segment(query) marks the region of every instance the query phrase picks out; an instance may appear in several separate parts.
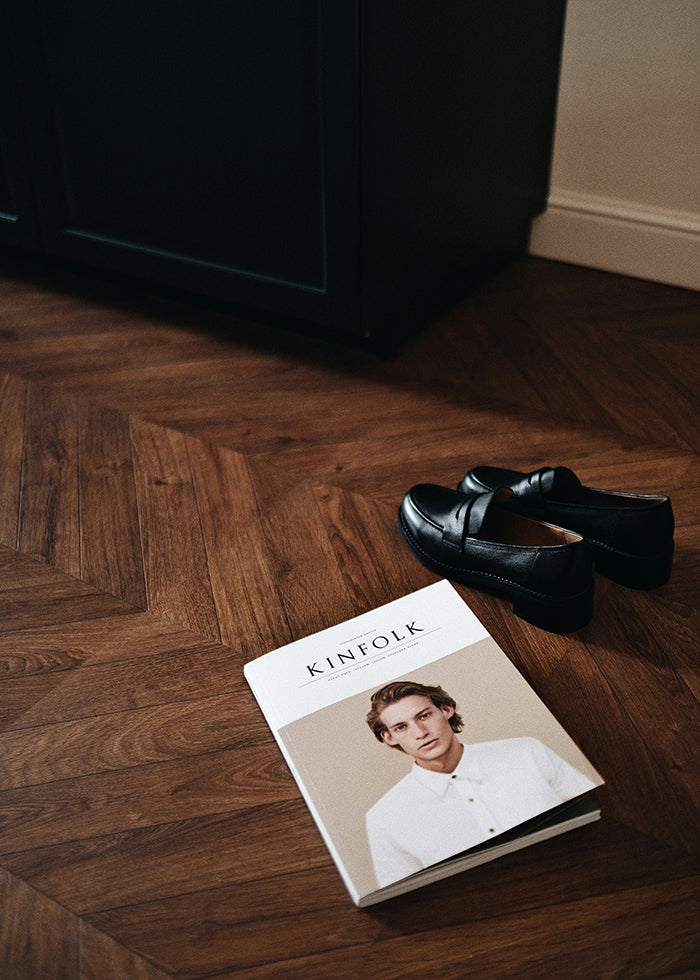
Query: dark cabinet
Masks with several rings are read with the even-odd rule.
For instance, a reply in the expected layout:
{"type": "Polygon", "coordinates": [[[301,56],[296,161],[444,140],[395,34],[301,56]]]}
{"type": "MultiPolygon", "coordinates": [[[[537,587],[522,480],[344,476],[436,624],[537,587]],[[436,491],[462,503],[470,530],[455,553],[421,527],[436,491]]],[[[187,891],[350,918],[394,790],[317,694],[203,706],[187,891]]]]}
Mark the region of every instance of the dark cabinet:
{"type": "Polygon", "coordinates": [[[14,55],[10,42],[6,9],[0,5],[0,245],[39,249],[41,245],[30,178],[22,115],[20,109],[18,85],[14,55]]]}
{"type": "Polygon", "coordinates": [[[398,336],[466,290],[479,269],[525,248],[531,218],[542,208],[546,195],[563,15],[560,3],[378,2],[299,0],[152,0],[147,5],[131,0],[4,0],[8,21],[6,71],[14,75],[4,95],[0,211],[27,217],[27,231],[18,243],[60,257],[358,336],[398,336]]]}

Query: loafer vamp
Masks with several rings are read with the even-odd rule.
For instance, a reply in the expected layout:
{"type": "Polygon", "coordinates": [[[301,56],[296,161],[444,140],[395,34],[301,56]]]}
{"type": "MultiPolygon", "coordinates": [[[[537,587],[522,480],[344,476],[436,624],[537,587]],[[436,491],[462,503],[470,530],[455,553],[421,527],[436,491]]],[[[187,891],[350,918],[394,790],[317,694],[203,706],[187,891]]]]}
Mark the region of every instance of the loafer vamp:
{"type": "Polygon", "coordinates": [[[589,588],[591,568],[581,542],[564,542],[560,544],[538,546],[487,540],[465,533],[456,541],[445,539],[444,528],[459,503],[460,495],[446,488],[430,485],[418,485],[406,494],[400,509],[401,528],[413,549],[431,567],[447,577],[460,577],[464,580],[473,580],[473,576],[481,577],[485,584],[490,580],[495,584],[513,584],[539,594],[551,596],[572,595],[589,588]]]}

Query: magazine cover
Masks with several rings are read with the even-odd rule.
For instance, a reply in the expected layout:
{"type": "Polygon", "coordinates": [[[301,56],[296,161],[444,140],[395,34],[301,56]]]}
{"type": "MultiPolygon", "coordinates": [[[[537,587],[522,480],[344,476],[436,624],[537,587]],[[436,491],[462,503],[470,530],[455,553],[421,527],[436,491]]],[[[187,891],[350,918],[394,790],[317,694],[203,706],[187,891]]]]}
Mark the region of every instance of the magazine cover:
{"type": "Polygon", "coordinates": [[[601,815],[592,792],[603,780],[448,581],[442,581],[265,655],[245,666],[245,675],[356,905],[369,905],[597,819],[601,815]]]}

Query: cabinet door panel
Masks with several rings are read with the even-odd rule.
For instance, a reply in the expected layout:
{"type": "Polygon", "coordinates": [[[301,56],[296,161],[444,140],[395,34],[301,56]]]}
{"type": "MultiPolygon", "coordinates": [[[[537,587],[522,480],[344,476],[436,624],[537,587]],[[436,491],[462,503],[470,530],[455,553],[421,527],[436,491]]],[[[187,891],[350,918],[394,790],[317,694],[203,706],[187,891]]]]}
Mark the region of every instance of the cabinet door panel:
{"type": "MultiPolygon", "coordinates": [[[[352,292],[352,248],[328,255],[327,242],[340,230],[349,230],[355,193],[350,98],[342,94],[340,68],[345,61],[347,93],[352,93],[353,32],[346,38],[312,0],[256,0],[255,4],[218,0],[152,0],[147,4],[126,0],[108,4],[77,0],[36,0],[33,11],[40,92],[35,81],[35,105],[45,118],[31,133],[35,175],[42,201],[47,245],[52,252],[234,299],[306,316],[314,309],[326,320],[337,295],[347,303],[352,292]]],[[[341,17],[352,19],[351,6],[339,4],[341,17]]]]}
{"type": "Polygon", "coordinates": [[[21,120],[12,48],[9,42],[9,31],[6,9],[0,0],[0,244],[15,247],[40,247],[26,153],[23,128],[21,120]]]}

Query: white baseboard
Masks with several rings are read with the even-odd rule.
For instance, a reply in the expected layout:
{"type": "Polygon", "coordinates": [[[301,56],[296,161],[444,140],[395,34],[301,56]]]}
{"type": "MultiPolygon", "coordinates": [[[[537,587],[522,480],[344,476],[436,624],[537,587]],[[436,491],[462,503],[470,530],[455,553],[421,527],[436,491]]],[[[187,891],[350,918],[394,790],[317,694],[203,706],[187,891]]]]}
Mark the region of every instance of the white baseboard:
{"type": "Polygon", "coordinates": [[[529,251],[533,255],[696,290],[700,290],[700,215],[636,205],[632,202],[552,190],[546,211],[533,222],[529,251]]]}

